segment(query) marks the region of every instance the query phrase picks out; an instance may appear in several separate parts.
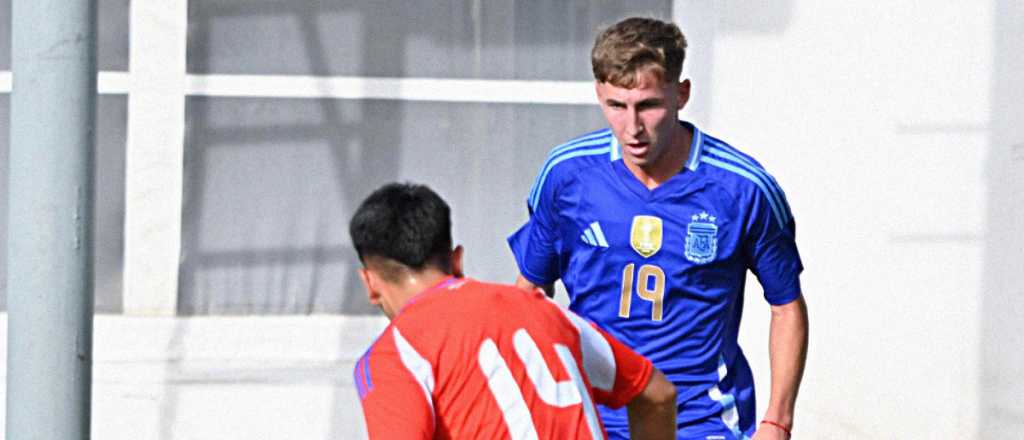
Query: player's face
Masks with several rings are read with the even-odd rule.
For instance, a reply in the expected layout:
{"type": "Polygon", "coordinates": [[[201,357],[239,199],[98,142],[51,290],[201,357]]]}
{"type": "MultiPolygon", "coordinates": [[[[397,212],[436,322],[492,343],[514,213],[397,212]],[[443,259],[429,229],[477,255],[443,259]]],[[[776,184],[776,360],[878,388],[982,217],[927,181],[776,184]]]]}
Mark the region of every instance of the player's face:
{"type": "Polygon", "coordinates": [[[622,148],[622,157],[631,168],[643,170],[649,174],[661,165],[667,153],[673,147],[681,128],[677,121],[677,114],[685,105],[689,96],[689,81],[664,83],[654,74],[648,71],[639,71],[637,85],[632,88],[620,87],[609,83],[599,82],[595,86],[602,110],[622,148]]]}

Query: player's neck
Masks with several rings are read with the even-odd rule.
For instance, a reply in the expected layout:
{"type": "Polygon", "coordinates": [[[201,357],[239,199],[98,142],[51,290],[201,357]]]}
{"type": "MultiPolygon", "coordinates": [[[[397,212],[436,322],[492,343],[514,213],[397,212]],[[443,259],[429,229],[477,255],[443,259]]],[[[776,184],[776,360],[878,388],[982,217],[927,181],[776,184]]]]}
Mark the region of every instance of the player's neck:
{"type": "Polygon", "coordinates": [[[435,286],[451,275],[432,267],[427,267],[423,271],[415,272],[410,272],[404,275],[401,281],[394,285],[396,296],[400,303],[399,308],[403,307],[409,300],[423,292],[435,286]]]}
{"type": "Polygon", "coordinates": [[[649,190],[653,190],[680,172],[689,156],[692,140],[692,133],[686,126],[678,125],[672,136],[672,144],[662,157],[647,166],[641,166],[625,161],[625,165],[638,180],[649,190]]]}

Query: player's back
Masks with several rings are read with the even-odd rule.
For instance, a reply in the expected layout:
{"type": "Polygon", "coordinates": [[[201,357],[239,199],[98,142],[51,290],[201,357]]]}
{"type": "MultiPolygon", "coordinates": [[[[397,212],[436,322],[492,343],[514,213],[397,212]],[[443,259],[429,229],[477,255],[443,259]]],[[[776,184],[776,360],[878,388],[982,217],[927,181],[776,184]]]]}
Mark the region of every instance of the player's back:
{"type": "MultiPolygon", "coordinates": [[[[534,438],[585,439],[605,437],[594,407],[588,377],[584,374],[580,330],[561,308],[538,293],[527,292],[514,287],[450,278],[447,282],[421,294],[410,301],[371,349],[367,357],[398,355],[408,372],[391,372],[417,376],[427,400],[433,406],[435,438],[534,438]]],[[[391,396],[392,399],[415,399],[419,396],[391,396]]]]}

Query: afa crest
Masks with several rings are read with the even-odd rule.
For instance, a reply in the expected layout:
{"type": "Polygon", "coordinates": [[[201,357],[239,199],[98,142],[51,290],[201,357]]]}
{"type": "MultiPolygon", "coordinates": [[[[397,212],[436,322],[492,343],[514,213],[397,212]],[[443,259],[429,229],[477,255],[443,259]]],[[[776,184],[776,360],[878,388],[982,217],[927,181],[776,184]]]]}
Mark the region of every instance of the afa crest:
{"type": "Polygon", "coordinates": [[[662,219],[654,216],[638,215],[640,216],[634,216],[631,229],[631,238],[630,243],[632,248],[643,257],[647,258],[652,256],[659,251],[662,245],[662,238],[663,234],[662,219]]]}
{"type": "Polygon", "coordinates": [[[696,264],[704,264],[713,261],[717,253],[717,237],[718,227],[716,224],[716,217],[708,214],[706,211],[692,216],[687,228],[687,234],[685,242],[685,257],[690,261],[696,264]]]}

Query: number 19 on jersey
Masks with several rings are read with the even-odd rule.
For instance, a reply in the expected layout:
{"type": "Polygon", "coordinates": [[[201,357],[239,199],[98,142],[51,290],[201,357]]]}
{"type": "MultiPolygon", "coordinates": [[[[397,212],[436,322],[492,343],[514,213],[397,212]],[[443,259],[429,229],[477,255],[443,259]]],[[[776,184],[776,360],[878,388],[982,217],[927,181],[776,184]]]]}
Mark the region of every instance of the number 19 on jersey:
{"type": "Polygon", "coordinates": [[[636,281],[635,286],[636,295],[642,299],[652,303],[650,319],[654,321],[662,321],[665,289],[665,272],[659,266],[648,264],[642,265],[639,270],[635,272],[635,263],[630,263],[625,266],[622,273],[622,279],[619,316],[623,318],[629,318],[634,290],[634,280],[636,281]]]}

